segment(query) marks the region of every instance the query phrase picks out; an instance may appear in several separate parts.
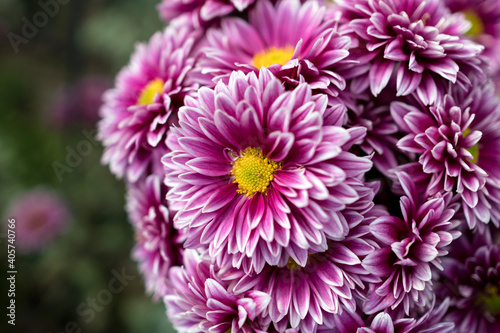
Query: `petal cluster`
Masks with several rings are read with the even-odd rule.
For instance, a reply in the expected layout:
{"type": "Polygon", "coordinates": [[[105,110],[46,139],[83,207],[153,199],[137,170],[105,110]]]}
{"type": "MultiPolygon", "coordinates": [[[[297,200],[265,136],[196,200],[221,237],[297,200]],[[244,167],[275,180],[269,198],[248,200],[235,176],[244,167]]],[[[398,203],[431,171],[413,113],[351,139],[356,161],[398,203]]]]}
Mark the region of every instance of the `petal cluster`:
{"type": "Polygon", "coordinates": [[[440,298],[450,297],[450,307],[446,315],[446,319],[455,323],[457,332],[486,333],[496,333],[500,324],[500,245],[487,236],[466,234],[454,243],[450,249],[450,256],[443,259],[443,265],[444,269],[439,275],[437,292],[440,298]]]}
{"type": "Polygon", "coordinates": [[[182,245],[183,237],[181,233],[173,227],[172,214],[168,208],[165,198],[167,189],[162,183],[162,179],[155,175],[150,175],[145,179],[129,186],[127,198],[127,208],[136,236],[136,245],[133,251],[133,258],[139,262],[141,272],[144,274],[147,291],[157,298],[164,296],[168,287],[166,278],[170,267],[182,263],[182,245]]]}
{"type": "Polygon", "coordinates": [[[109,165],[111,170],[119,178],[123,177],[130,182],[134,182],[152,173],[162,174],[161,158],[167,151],[164,140],[169,126],[175,119],[175,114],[185,96],[193,93],[194,85],[189,82],[188,75],[196,60],[192,56],[192,50],[198,38],[198,33],[189,28],[182,27],[178,28],[168,27],[165,31],[156,33],[147,44],[138,45],[129,65],[118,74],[115,87],[104,94],[104,104],[101,109],[101,120],[98,126],[98,136],[105,147],[102,162],[109,165]]]}
{"type": "Polygon", "coordinates": [[[451,333],[455,332],[454,322],[448,321],[444,318],[449,307],[449,301],[447,298],[436,308],[434,302],[430,309],[418,315],[418,318],[395,316],[385,312],[381,312],[373,316],[368,317],[357,312],[345,311],[340,315],[334,317],[333,322],[329,325],[333,328],[324,327],[317,332],[326,333],[420,333],[451,333]]]}
{"type": "Polygon", "coordinates": [[[355,61],[346,59],[353,42],[351,37],[341,35],[338,30],[338,15],[329,15],[326,8],[315,1],[309,1],[302,3],[298,0],[279,1],[275,6],[270,0],[261,0],[249,12],[248,22],[239,18],[228,18],[221,21],[220,28],[214,28],[207,31],[207,44],[202,50],[203,56],[197,66],[200,82],[207,85],[220,79],[227,79],[233,71],[240,70],[246,73],[259,71],[262,66],[266,67],[290,86],[295,86],[304,81],[308,83],[312,89],[320,90],[330,96],[332,105],[338,95],[346,86],[345,76],[349,76],[348,71],[344,69],[355,61]],[[295,22],[285,29],[286,22],[295,22]]]}
{"type": "Polygon", "coordinates": [[[489,59],[493,75],[498,76],[500,68],[500,61],[497,56],[500,49],[500,4],[494,0],[445,0],[447,7],[454,13],[462,13],[470,23],[470,27],[466,34],[471,39],[481,44],[485,47],[483,54],[489,59]]]}
{"type": "Polygon", "coordinates": [[[317,0],[163,0],[158,7],[161,17],[171,25],[137,48],[129,65],[118,75],[115,88],[105,94],[98,134],[105,147],[103,161],[127,186],[127,212],[137,238],[133,256],[138,262],[149,293],[164,300],[169,318],[178,332],[367,333],[492,333],[498,331],[500,292],[498,266],[500,214],[500,120],[498,47],[499,7],[494,0],[317,0]]]}
{"type": "MultiPolygon", "coordinates": [[[[184,267],[172,267],[169,273],[170,280],[175,289],[171,287],[165,299],[168,315],[174,326],[180,332],[218,332],[223,333],[228,331],[237,333],[266,332],[266,328],[259,325],[255,320],[267,307],[270,301],[270,296],[262,292],[256,291],[251,291],[244,293],[236,293],[232,290],[231,285],[224,281],[214,267],[194,250],[186,250],[184,254],[184,267]]],[[[233,276],[238,276],[238,272],[233,272],[233,276]]],[[[226,273],[225,279],[229,279],[226,273]]]]}
{"type": "Polygon", "coordinates": [[[482,51],[482,47],[461,37],[469,26],[462,16],[452,15],[441,0],[416,1],[412,0],[393,1],[389,0],[343,0],[337,2],[343,11],[344,17],[352,31],[363,40],[363,52],[358,57],[370,60],[369,69],[363,80],[369,85],[374,96],[378,95],[388,84],[392,77],[396,76],[396,96],[404,96],[415,92],[425,104],[433,103],[445,94],[447,82],[470,85],[470,81],[462,71],[464,67],[473,67],[478,65],[476,56],[482,51]]]}
{"type": "Polygon", "coordinates": [[[235,286],[235,290],[244,291],[251,288],[265,292],[271,296],[271,300],[267,314],[268,320],[272,321],[276,330],[283,333],[288,326],[301,332],[315,332],[319,326],[325,323],[331,316],[342,312],[344,308],[355,311],[356,305],[354,295],[365,289],[365,282],[378,282],[379,280],[363,268],[361,264],[362,259],[379,247],[370,234],[369,225],[374,219],[387,213],[380,207],[374,206],[373,198],[378,189],[378,184],[374,183],[366,186],[362,185],[357,186],[361,198],[355,204],[347,206],[348,214],[349,234],[344,238],[328,241],[328,251],[309,254],[306,265],[302,267],[291,258],[286,259],[277,266],[267,265],[261,273],[245,275],[235,286]]]}
{"type": "Polygon", "coordinates": [[[173,24],[178,25],[184,24],[191,25],[195,27],[206,25],[215,19],[226,15],[236,10],[241,12],[245,10],[249,5],[253,4],[256,0],[231,0],[227,1],[223,0],[163,0],[157,7],[161,18],[168,22],[173,21],[173,24]]]}
{"type": "Polygon", "coordinates": [[[409,175],[402,173],[398,176],[406,196],[400,198],[401,217],[395,216],[382,216],[375,220],[370,226],[371,233],[379,240],[381,247],[368,255],[363,261],[363,267],[373,274],[383,279],[383,283],[372,285],[368,301],[364,305],[365,313],[374,313],[390,306],[395,309],[400,303],[403,307],[404,311],[408,314],[412,305],[425,306],[429,302],[428,293],[432,276],[431,265],[441,268],[440,257],[447,253],[445,247],[451,243],[453,239],[458,237],[459,233],[453,230],[455,222],[451,220],[456,212],[447,206],[446,198],[438,197],[423,201],[409,175]]]}
{"type": "Polygon", "coordinates": [[[498,226],[500,215],[498,188],[500,184],[500,168],[498,162],[500,158],[498,147],[500,143],[499,123],[500,107],[490,84],[481,87],[477,87],[465,93],[446,95],[442,104],[423,109],[403,102],[395,102],[391,104],[391,113],[404,132],[409,133],[398,142],[398,147],[407,152],[420,154],[419,159],[423,172],[432,175],[428,185],[428,195],[446,192],[456,193],[460,196],[466,219],[470,228],[475,228],[478,223],[481,229],[483,224],[491,221],[498,226]]]}
{"type": "MultiPolygon", "coordinates": [[[[187,230],[187,247],[207,247],[220,265],[231,264],[237,267],[243,266],[246,271],[261,271],[265,263],[276,265],[282,257],[289,255],[301,266],[305,265],[309,251],[323,251],[327,249],[326,239],[344,237],[348,231],[347,221],[341,211],[360,197],[348,180],[355,179],[371,168],[371,163],[368,159],[356,156],[346,151],[353,141],[364,135],[364,130],[360,128],[346,130],[338,126],[324,126],[322,120],[326,107],[326,97],[313,96],[310,87],[304,83],[291,91],[286,91],[280,81],[266,69],[262,69],[259,75],[236,72],[231,75],[228,85],[221,82],[212,90],[205,88],[200,89],[198,99],[189,99],[179,113],[179,126],[171,130],[168,140],[169,153],[163,159],[167,174],[166,182],[172,187],[167,197],[178,212],[174,219],[176,227],[187,230]],[[261,151],[260,158],[275,162],[276,167],[267,188],[261,191],[243,193],[234,171],[239,166],[238,161],[246,159],[249,147],[252,151],[261,151]]],[[[261,177],[258,172],[250,177],[261,177]]]]}

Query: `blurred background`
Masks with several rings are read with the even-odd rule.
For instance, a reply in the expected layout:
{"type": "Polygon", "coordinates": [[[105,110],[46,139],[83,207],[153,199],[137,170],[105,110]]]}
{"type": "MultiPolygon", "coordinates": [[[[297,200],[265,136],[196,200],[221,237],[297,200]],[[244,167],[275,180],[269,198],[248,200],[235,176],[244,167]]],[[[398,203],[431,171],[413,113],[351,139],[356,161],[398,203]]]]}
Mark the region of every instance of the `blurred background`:
{"type": "Polygon", "coordinates": [[[158,0],[0,0],[0,163],[0,222],[1,312],[0,332],[25,332],[38,333],[83,332],[87,333],[110,332],[172,332],[161,303],[154,303],[145,293],[141,277],[129,255],[134,244],[132,231],[124,211],[124,187],[100,162],[102,147],[94,138],[102,92],[112,86],[114,77],[121,67],[127,64],[136,42],[145,41],[162,26],[155,9],[158,0]],[[15,288],[16,326],[8,325],[7,307],[11,298],[8,294],[10,283],[6,279],[9,269],[7,221],[15,217],[17,234],[15,259],[16,279],[15,288]],[[44,226],[46,215],[52,222],[44,226]]]}

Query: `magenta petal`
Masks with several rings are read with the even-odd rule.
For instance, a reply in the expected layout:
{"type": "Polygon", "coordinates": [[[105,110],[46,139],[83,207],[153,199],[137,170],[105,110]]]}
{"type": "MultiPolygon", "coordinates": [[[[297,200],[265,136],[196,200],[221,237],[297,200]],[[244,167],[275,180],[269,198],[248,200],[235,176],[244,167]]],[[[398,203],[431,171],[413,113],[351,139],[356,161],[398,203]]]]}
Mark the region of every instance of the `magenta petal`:
{"type": "Polygon", "coordinates": [[[409,60],[409,56],[403,52],[403,43],[402,38],[400,35],[399,37],[395,39],[386,46],[384,53],[384,58],[394,61],[405,61],[409,60]]]}
{"type": "Polygon", "coordinates": [[[344,283],[343,278],[343,274],[342,270],[332,263],[326,263],[326,264],[319,268],[317,272],[318,276],[319,277],[326,283],[329,285],[334,286],[341,287],[344,283]]]}
{"type": "Polygon", "coordinates": [[[389,276],[392,271],[391,256],[392,252],[391,248],[385,248],[374,251],[370,254],[363,260],[362,264],[365,269],[370,272],[378,276],[389,276]]]}
{"type": "Polygon", "coordinates": [[[225,186],[217,191],[207,200],[205,205],[202,210],[203,213],[212,212],[216,211],[229,204],[233,199],[236,195],[237,185],[232,183],[225,186]]]}
{"type": "Polygon", "coordinates": [[[440,75],[451,82],[455,83],[457,78],[457,74],[459,70],[459,66],[452,59],[448,58],[443,58],[427,64],[426,63],[426,67],[440,75]]]}
{"type": "Polygon", "coordinates": [[[298,169],[293,170],[282,170],[276,173],[275,178],[276,183],[282,186],[284,186],[303,190],[311,188],[313,186],[309,181],[305,175],[304,170],[298,169]]]}
{"type": "Polygon", "coordinates": [[[355,19],[350,22],[349,25],[355,32],[366,40],[370,40],[370,36],[367,33],[367,28],[372,25],[369,19],[355,19]]]}
{"type": "Polygon", "coordinates": [[[401,225],[403,222],[399,218],[392,216],[385,216],[379,218],[373,222],[370,226],[370,230],[373,235],[378,239],[384,243],[389,245],[393,243],[399,241],[400,234],[402,230],[398,230],[398,225],[401,225]]]}
{"type": "Polygon", "coordinates": [[[212,19],[216,17],[225,15],[229,13],[234,9],[232,5],[227,4],[215,3],[211,1],[207,1],[205,5],[201,8],[200,13],[201,18],[206,21],[210,21],[212,19]]]}
{"type": "Polygon", "coordinates": [[[265,209],[266,207],[263,196],[260,194],[258,194],[252,198],[249,202],[249,206],[247,218],[247,222],[249,225],[251,229],[252,229],[256,228],[259,223],[260,223],[261,219],[264,215],[265,209]]]}
{"type": "Polygon", "coordinates": [[[394,325],[392,319],[390,315],[385,313],[381,313],[376,316],[370,326],[370,329],[377,332],[392,333],[394,333],[394,325]]]}
{"type": "Polygon", "coordinates": [[[400,66],[397,73],[397,96],[404,96],[408,95],[414,91],[420,85],[422,77],[421,73],[411,71],[407,69],[403,66],[400,66]]]}
{"type": "Polygon", "coordinates": [[[424,75],[421,83],[417,89],[417,94],[424,104],[429,105],[435,103],[438,97],[438,89],[434,80],[431,75],[424,75]]]}
{"type": "Polygon", "coordinates": [[[289,276],[288,279],[283,279],[280,285],[280,288],[276,291],[276,295],[277,299],[276,300],[279,313],[283,315],[286,314],[290,304],[292,295],[292,286],[289,276]]]}
{"type": "Polygon", "coordinates": [[[204,175],[213,177],[226,176],[230,173],[231,169],[231,165],[227,163],[223,163],[215,162],[207,158],[203,157],[198,157],[187,162],[186,164],[194,170],[204,175]]]}
{"type": "Polygon", "coordinates": [[[270,148],[266,155],[271,159],[275,161],[283,161],[287,156],[294,143],[294,135],[291,133],[284,133],[274,132],[269,135],[267,139],[269,143],[268,144],[270,148]]]}
{"type": "Polygon", "coordinates": [[[369,72],[370,86],[372,93],[376,96],[386,87],[392,75],[394,67],[394,62],[390,60],[378,59],[373,63],[372,67],[369,72]]]}
{"type": "Polygon", "coordinates": [[[296,289],[293,294],[293,300],[295,309],[298,313],[301,319],[305,318],[309,310],[310,297],[311,293],[310,288],[305,279],[298,279],[296,289]]]}
{"type": "Polygon", "coordinates": [[[271,242],[274,238],[274,223],[273,214],[272,210],[268,208],[265,212],[263,218],[260,222],[259,227],[260,234],[262,238],[266,241],[271,242]]]}
{"type": "Polygon", "coordinates": [[[413,248],[414,253],[418,258],[424,262],[429,262],[433,260],[437,257],[438,253],[437,249],[433,246],[423,243],[418,243],[420,244],[416,244],[413,248]]]}
{"type": "Polygon", "coordinates": [[[214,123],[217,128],[223,137],[224,137],[235,147],[239,149],[244,148],[245,140],[242,136],[239,123],[236,119],[225,113],[219,110],[217,110],[214,115],[214,123]]]}

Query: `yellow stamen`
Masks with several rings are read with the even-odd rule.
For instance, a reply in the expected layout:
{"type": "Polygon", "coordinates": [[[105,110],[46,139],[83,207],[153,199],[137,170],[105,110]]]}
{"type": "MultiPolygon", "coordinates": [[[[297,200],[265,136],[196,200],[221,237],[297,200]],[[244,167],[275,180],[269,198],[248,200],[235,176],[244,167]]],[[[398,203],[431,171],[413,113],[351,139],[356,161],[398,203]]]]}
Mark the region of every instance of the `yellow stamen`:
{"type": "Polygon", "coordinates": [[[268,67],[272,65],[277,64],[283,65],[289,61],[292,57],[294,52],[294,48],[290,46],[281,48],[271,47],[257,54],[253,58],[253,66],[259,69],[262,67],[268,67]]]}
{"type": "Polygon", "coordinates": [[[157,93],[161,94],[163,90],[164,82],[162,79],[157,78],[149,82],[142,91],[137,101],[138,106],[139,105],[145,105],[152,104],[155,96],[157,93]]]}
{"type": "MultiPolygon", "coordinates": [[[[326,259],[325,258],[325,257],[321,255],[313,254],[308,254],[307,262],[306,263],[306,268],[307,266],[307,265],[311,264],[311,261],[318,263],[326,259]]],[[[298,270],[303,268],[305,268],[301,266],[290,257],[286,265],[287,269],[292,270],[298,270]]],[[[310,270],[310,265],[309,268],[310,270]]]]}
{"type": "Polygon", "coordinates": [[[481,19],[475,11],[468,9],[462,12],[465,14],[465,18],[470,22],[471,22],[471,27],[467,32],[466,34],[472,36],[476,36],[480,35],[484,33],[484,25],[481,19]]]}
{"type": "Polygon", "coordinates": [[[499,315],[500,313],[500,296],[499,289],[495,286],[490,286],[486,288],[485,293],[481,296],[480,297],[480,303],[482,300],[482,302],[486,308],[487,311],[493,316],[499,315]]]}
{"type": "MultiPolygon", "coordinates": [[[[479,156],[479,148],[478,144],[477,144],[472,147],[467,149],[468,153],[469,151],[473,157],[472,161],[470,161],[474,164],[477,164],[479,156]]],[[[466,129],[463,133],[463,136],[464,138],[468,136],[471,132],[471,130],[470,129],[466,129]]]]}
{"type": "Polygon", "coordinates": [[[286,268],[287,266],[287,269],[292,270],[297,270],[301,268],[301,266],[295,262],[292,258],[289,258],[286,268]]]}
{"type": "Polygon", "coordinates": [[[238,184],[238,194],[245,194],[251,198],[256,192],[266,193],[270,183],[274,178],[274,173],[279,167],[278,163],[269,159],[263,155],[260,149],[256,148],[247,148],[233,164],[233,167],[231,173],[235,178],[234,182],[238,184]]]}

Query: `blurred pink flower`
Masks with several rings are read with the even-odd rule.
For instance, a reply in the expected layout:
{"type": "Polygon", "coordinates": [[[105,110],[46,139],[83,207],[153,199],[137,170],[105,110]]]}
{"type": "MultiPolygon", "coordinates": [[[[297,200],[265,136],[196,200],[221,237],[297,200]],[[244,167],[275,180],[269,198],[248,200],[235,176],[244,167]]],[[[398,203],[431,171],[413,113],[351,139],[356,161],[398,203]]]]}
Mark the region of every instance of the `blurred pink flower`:
{"type": "MultiPolygon", "coordinates": [[[[56,193],[46,189],[41,188],[32,190],[24,194],[15,200],[7,211],[7,217],[5,221],[15,219],[15,246],[18,251],[26,253],[35,252],[39,250],[56,239],[56,237],[60,234],[70,218],[70,214],[66,205],[56,193]]],[[[7,224],[5,224],[3,229],[7,230],[7,224]]]]}
{"type": "Polygon", "coordinates": [[[104,92],[112,87],[112,83],[107,77],[93,76],[86,76],[68,86],[62,87],[55,96],[49,109],[47,118],[51,125],[60,128],[67,127],[73,125],[94,124],[99,120],[98,111],[102,103],[102,96],[104,92]]]}

